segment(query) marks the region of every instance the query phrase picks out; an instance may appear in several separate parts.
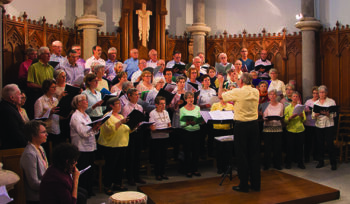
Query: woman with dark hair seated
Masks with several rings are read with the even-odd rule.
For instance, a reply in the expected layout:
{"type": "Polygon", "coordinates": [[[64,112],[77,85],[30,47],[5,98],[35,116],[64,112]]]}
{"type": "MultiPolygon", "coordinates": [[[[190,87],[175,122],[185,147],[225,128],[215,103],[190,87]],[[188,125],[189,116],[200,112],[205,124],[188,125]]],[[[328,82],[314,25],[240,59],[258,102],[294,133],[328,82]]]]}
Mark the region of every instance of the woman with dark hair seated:
{"type": "Polygon", "coordinates": [[[79,157],[79,151],[77,147],[71,144],[66,143],[62,143],[55,148],[53,152],[52,159],[52,165],[48,168],[43,177],[40,186],[40,203],[60,204],[63,203],[65,204],[86,203],[86,191],[79,189],[78,193],[78,184],[80,173],[76,167],[77,161],[79,157]]]}
{"type": "Polygon", "coordinates": [[[28,122],[24,127],[24,131],[26,135],[26,138],[29,142],[21,156],[20,161],[20,165],[24,173],[24,181],[27,204],[39,204],[40,196],[39,192],[40,188],[40,184],[43,176],[45,172],[48,167],[48,163],[45,152],[41,144],[46,142],[47,136],[45,125],[43,122],[34,120],[28,122]]]}

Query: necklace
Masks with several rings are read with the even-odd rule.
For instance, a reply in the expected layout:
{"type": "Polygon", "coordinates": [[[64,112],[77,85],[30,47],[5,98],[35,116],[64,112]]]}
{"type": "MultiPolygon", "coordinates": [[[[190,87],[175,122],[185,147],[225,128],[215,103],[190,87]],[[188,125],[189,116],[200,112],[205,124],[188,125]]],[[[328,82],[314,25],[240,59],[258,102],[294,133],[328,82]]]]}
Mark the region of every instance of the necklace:
{"type": "Polygon", "coordinates": [[[158,111],[156,111],[158,115],[161,122],[166,122],[165,114],[163,110],[161,113],[162,113],[162,117],[158,111]]]}

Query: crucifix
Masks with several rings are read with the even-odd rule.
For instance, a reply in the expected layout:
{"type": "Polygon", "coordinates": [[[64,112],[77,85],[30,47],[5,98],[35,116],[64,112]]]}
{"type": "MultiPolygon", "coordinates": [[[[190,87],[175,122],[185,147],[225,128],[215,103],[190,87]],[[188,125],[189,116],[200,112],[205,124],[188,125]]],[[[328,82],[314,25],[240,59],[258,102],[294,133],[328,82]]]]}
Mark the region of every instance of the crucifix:
{"type": "Polygon", "coordinates": [[[150,18],[151,14],[152,16],[152,11],[146,10],[146,4],[144,3],[142,3],[142,10],[137,10],[136,13],[138,16],[138,22],[139,38],[142,42],[142,46],[147,47],[147,41],[149,41],[150,20],[150,18]]]}

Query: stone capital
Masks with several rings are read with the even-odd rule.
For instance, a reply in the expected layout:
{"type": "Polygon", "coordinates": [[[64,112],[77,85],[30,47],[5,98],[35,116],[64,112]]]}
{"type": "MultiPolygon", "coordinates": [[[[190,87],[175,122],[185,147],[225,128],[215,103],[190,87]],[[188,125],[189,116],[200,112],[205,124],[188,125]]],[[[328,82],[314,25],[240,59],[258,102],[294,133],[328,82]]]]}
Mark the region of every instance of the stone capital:
{"type": "Polygon", "coordinates": [[[299,20],[294,26],[302,31],[318,31],[322,26],[319,20],[316,19],[312,17],[305,17],[299,20]]]}
{"type": "Polygon", "coordinates": [[[211,28],[202,23],[196,23],[192,24],[192,26],[187,27],[186,31],[191,33],[191,35],[202,35],[204,36],[211,31],[211,28]]]}
{"type": "Polygon", "coordinates": [[[78,18],[75,23],[78,28],[78,30],[85,29],[97,29],[97,28],[102,26],[104,23],[103,21],[97,18],[97,16],[93,15],[85,15],[78,18]]]}

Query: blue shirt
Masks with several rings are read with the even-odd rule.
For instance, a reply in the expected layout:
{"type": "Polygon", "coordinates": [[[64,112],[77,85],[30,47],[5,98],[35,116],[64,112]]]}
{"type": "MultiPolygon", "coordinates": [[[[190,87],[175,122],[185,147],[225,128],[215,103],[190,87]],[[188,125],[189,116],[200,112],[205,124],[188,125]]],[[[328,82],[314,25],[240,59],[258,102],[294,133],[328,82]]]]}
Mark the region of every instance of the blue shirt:
{"type": "Polygon", "coordinates": [[[63,55],[59,56],[55,55],[56,54],[51,54],[50,57],[50,61],[55,61],[60,63],[55,67],[54,66],[55,70],[59,68],[59,67],[67,62],[67,58],[62,56],[63,55]]]}
{"type": "Polygon", "coordinates": [[[126,71],[128,76],[127,75],[128,80],[132,80],[131,79],[132,74],[138,70],[139,70],[138,65],[139,61],[137,58],[136,60],[132,58],[127,59],[124,63],[125,64],[127,64],[127,66],[125,70],[126,71]]]}
{"type": "Polygon", "coordinates": [[[107,79],[112,80],[113,80],[116,75],[115,70],[114,72],[114,67],[117,63],[118,62],[116,59],[113,63],[109,58],[106,62],[105,70],[108,70],[107,79]]]}
{"type": "Polygon", "coordinates": [[[71,65],[69,62],[63,63],[65,64],[60,65],[60,68],[64,70],[66,73],[66,82],[73,85],[79,85],[83,82],[84,74],[84,67],[77,63],[75,65],[71,65]]]}
{"type": "Polygon", "coordinates": [[[253,69],[254,71],[255,62],[252,60],[248,58],[245,62],[242,58],[238,59],[242,62],[242,71],[246,65],[248,72],[252,71],[253,69]]]}

